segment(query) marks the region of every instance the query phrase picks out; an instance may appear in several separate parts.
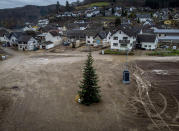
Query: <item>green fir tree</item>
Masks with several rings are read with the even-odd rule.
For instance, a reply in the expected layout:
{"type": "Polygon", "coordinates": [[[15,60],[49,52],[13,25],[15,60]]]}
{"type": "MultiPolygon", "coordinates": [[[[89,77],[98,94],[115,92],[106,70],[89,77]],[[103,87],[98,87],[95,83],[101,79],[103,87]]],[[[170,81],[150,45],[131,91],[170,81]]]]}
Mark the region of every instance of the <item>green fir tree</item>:
{"type": "Polygon", "coordinates": [[[96,71],[93,67],[93,58],[91,54],[91,51],[88,56],[88,58],[85,64],[85,66],[83,72],[83,81],[82,79],[80,87],[81,91],[78,92],[80,97],[81,101],[82,104],[89,105],[93,103],[98,103],[100,100],[100,96],[99,92],[100,92],[99,88],[100,88],[97,83],[98,83],[98,78],[96,72],[96,71]]]}

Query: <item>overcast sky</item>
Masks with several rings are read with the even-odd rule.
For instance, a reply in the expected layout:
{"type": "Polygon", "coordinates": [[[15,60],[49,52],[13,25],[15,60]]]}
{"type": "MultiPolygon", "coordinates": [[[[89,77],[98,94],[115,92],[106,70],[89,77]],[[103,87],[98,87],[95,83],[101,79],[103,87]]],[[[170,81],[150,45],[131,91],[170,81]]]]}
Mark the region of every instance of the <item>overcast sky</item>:
{"type": "MultiPolygon", "coordinates": [[[[66,0],[4,0],[0,0],[0,9],[8,8],[21,7],[25,5],[47,5],[54,4],[58,1],[59,1],[60,4],[65,4],[66,0]]],[[[78,0],[76,0],[67,0],[70,2],[74,2],[78,0]]]]}

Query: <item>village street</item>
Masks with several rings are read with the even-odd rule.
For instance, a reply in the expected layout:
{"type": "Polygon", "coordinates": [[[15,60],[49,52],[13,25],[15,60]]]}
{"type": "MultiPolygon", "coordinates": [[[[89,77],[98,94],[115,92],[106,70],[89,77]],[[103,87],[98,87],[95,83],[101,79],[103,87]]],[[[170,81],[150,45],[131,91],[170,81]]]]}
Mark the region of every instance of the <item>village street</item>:
{"type": "MultiPolygon", "coordinates": [[[[137,119],[136,117],[132,117],[126,108],[126,104],[130,95],[134,91],[135,83],[133,79],[131,79],[131,85],[126,85],[122,84],[122,73],[124,69],[125,56],[121,56],[99,55],[99,52],[94,52],[93,55],[95,61],[94,65],[99,77],[99,84],[101,87],[102,102],[98,104],[87,107],[79,104],[75,102],[75,97],[79,88],[79,83],[82,78],[82,68],[86,59],[87,53],[83,53],[76,51],[68,51],[62,54],[45,52],[17,52],[10,49],[5,49],[5,51],[12,55],[9,59],[0,63],[0,92],[2,101],[7,99],[8,103],[5,112],[0,111],[0,120],[0,130],[5,131],[68,131],[77,130],[82,131],[86,130],[101,131],[108,131],[131,130],[129,131],[141,130],[146,131],[150,126],[150,120],[137,119]]],[[[142,59],[146,57],[135,58],[137,57],[129,57],[129,61],[137,59],[142,59]]],[[[147,58],[152,59],[152,56],[147,58]]],[[[174,58],[175,60],[179,58],[174,58]]]]}

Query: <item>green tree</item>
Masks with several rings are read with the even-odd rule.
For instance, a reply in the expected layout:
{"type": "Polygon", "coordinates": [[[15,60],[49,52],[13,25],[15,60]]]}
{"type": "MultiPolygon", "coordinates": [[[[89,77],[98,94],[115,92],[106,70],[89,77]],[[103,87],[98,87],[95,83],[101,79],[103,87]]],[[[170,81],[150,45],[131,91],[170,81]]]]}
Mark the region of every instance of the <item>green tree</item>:
{"type": "Polygon", "coordinates": [[[121,19],[120,18],[116,18],[115,23],[115,27],[119,26],[120,24],[121,26],[121,19]]]}
{"type": "Polygon", "coordinates": [[[98,78],[96,72],[96,71],[93,67],[93,58],[91,54],[91,52],[88,54],[88,58],[85,64],[85,66],[83,72],[83,81],[82,79],[80,87],[81,91],[78,92],[80,97],[81,101],[82,104],[89,105],[93,103],[98,103],[100,100],[100,96],[99,92],[100,92],[99,88],[100,88],[97,83],[98,83],[98,78]]]}
{"type": "Polygon", "coordinates": [[[104,17],[105,16],[105,12],[106,8],[104,5],[101,11],[101,13],[104,17]]]}
{"type": "Polygon", "coordinates": [[[67,11],[71,11],[71,9],[68,1],[66,1],[66,9],[67,11]]]}
{"type": "Polygon", "coordinates": [[[56,8],[56,12],[58,15],[60,7],[59,1],[57,1],[56,8]]]}
{"type": "Polygon", "coordinates": [[[130,14],[129,17],[130,18],[132,18],[133,19],[137,17],[135,13],[134,12],[130,14]]]}
{"type": "Polygon", "coordinates": [[[122,15],[121,13],[122,17],[126,17],[127,16],[127,12],[123,9],[122,10],[122,15]]]}
{"type": "Polygon", "coordinates": [[[138,17],[137,22],[138,23],[140,23],[140,19],[138,17]]]}

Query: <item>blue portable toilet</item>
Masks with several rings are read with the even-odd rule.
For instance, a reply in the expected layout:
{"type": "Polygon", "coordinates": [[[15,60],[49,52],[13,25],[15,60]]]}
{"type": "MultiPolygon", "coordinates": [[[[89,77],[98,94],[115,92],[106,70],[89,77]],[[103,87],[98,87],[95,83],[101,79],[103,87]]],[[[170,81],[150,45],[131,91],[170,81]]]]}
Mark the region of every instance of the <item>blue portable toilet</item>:
{"type": "Polygon", "coordinates": [[[124,70],[123,75],[123,83],[125,84],[129,84],[130,82],[130,74],[128,70],[124,70]]]}

